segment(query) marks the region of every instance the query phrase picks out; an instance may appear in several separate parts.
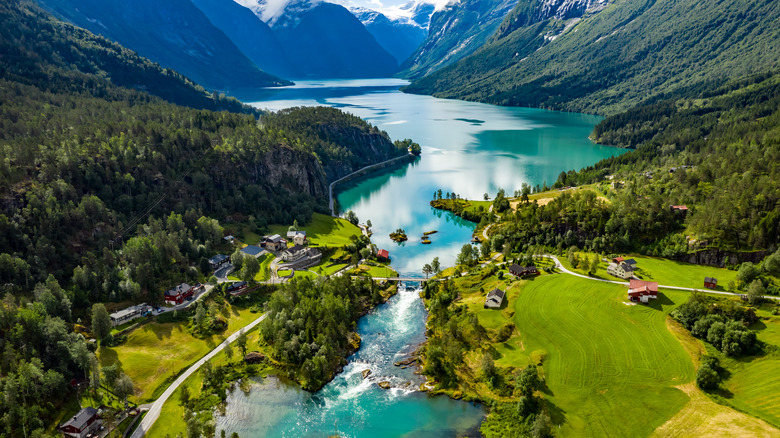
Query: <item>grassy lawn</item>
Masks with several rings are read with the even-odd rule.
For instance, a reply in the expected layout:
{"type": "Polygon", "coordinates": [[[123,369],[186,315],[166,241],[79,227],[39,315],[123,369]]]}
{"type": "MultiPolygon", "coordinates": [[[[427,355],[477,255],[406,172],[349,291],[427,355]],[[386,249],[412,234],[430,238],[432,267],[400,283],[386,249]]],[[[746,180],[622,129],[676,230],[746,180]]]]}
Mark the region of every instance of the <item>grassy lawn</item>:
{"type": "Polygon", "coordinates": [[[366,273],[372,277],[390,277],[397,276],[397,272],[388,266],[376,266],[360,265],[359,267],[351,271],[351,275],[361,275],[366,273]]]}
{"type": "MultiPolygon", "coordinates": [[[[553,422],[560,424],[559,436],[646,436],[673,416],[688,402],[689,397],[675,386],[690,382],[694,377],[694,369],[691,359],[681,345],[666,328],[666,317],[673,308],[687,299],[686,293],[666,292],[650,306],[629,306],[624,304],[626,287],[595,282],[566,275],[547,275],[509,283],[508,302],[503,310],[488,310],[479,308],[479,302],[469,304],[478,314],[480,321],[487,327],[495,327],[511,319],[521,334],[512,338],[498,350],[503,356],[496,363],[502,366],[523,366],[543,359],[543,370],[548,388],[544,396],[551,403],[553,422]]],[[[488,290],[493,284],[484,284],[483,289],[488,290]]],[[[506,284],[496,279],[496,284],[506,284]]]]}
{"type": "Polygon", "coordinates": [[[739,409],[763,419],[776,427],[780,427],[780,372],[780,356],[775,353],[767,357],[755,359],[749,362],[745,359],[738,361],[731,361],[725,362],[726,366],[732,374],[731,378],[723,384],[723,387],[733,395],[728,401],[739,409]]]}
{"type": "Polygon", "coordinates": [[[260,282],[268,280],[270,277],[270,265],[274,258],[273,254],[266,254],[257,260],[260,262],[260,271],[255,275],[254,280],[260,282]]]}
{"type": "Polygon", "coordinates": [[[173,377],[200,358],[230,335],[259,316],[248,309],[231,308],[229,304],[224,316],[229,316],[227,330],[221,334],[202,339],[194,338],[187,329],[185,323],[150,323],[129,334],[127,343],[113,348],[100,348],[99,359],[103,366],[119,363],[122,369],[133,381],[136,387],[136,394],[130,399],[137,403],[145,403],[156,398],[173,377]]]}
{"type": "Polygon", "coordinates": [[[281,277],[284,277],[290,275],[292,272],[292,270],[288,269],[280,269],[277,271],[277,275],[281,277]]]}
{"type": "MultiPolygon", "coordinates": [[[[308,240],[312,246],[317,246],[340,247],[351,243],[350,236],[355,235],[360,236],[362,232],[360,228],[343,219],[330,216],[318,213],[314,213],[309,224],[299,224],[299,229],[306,231],[308,240]]],[[[288,229],[291,224],[286,225],[273,225],[269,227],[269,234],[279,234],[286,237],[288,229]]]]}
{"type": "Polygon", "coordinates": [[[314,272],[306,270],[304,271],[296,271],[294,277],[297,278],[309,278],[313,279],[317,277],[319,277],[319,275],[314,272]]]}

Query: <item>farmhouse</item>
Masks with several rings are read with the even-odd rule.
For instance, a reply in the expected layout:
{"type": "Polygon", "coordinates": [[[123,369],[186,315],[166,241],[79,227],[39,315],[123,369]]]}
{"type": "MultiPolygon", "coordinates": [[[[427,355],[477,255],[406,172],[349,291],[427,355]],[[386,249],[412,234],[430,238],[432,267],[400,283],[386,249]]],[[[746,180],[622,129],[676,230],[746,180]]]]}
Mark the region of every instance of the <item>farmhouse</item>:
{"type": "Polygon", "coordinates": [[[607,268],[607,273],[614,276],[624,279],[628,279],[633,277],[635,271],[637,266],[637,262],[633,259],[623,259],[622,257],[618,257],[613,259],[613,263],[610,263],[607,268]]]}
{"type": "Polygon", "coordinates": [[[173,305],[180,304],[186,299],[191,298],[194,292],[194,288],[186,283],[182,283],[164,293],[164,299],[167,304],[171,304],[173,305]]]}
{"type": "Polygon", "coordinates": [[[210,267],[212,270],[216,270],[223,266],[224,265],[229,261],[229,257],[227,255],[221,254],[217,254],[209,259],[209,263],[210,267]]]}
{"type": "Polygon", "coordinates": [[[247,256],[251,256],[257,258],[263,251],[263,249],[257,246],[253,245],[249,245],[241,249],[242,253],[247,256]]]}
{"type": "Polygon", "coordinates": [[[151,312],[151,307],[144,303],[138,305],[132,306],[118,311],[111,314],[110,315],[112,326],[117,326],[129,321],[138,317],[149,315],[151,312]]]}
{"type": "Polygon", "coordinates": [[[519,278],[526,275],[538,275],[539,271],[535,265],[521,266],[517,264],[512,264],[509,269],[509,272],[519,278]]]}
{"type": "Polygon", "coordinates": [[[270,236],[264,236],[262,242],[260,246],[267,250],[274,251],[280,251],[284,250],[287,246],[287,241],[278,234],[275,234],[270,236]]]}
{"type": "Polygon", "coordinates": [[[59,428],[66,437],[83,438],[88,434],[97,429],[100,424],[100,418],[98,414],[98,410],[92,407],[87,407],[82,409],[59,428]]]}
{"type": "Polygon", "coordinates": [[[639,280],[635,279],[631,279],[629,284],[628,297],[629,301],[648,303],[650,299],[657,299],[658,293],[658,283],[639,280]]]}
{"type": "Polygon", "coordinates": [[[287,239],[293,241],[294,245],[298,245],[305,246],[308,242],[307,240],[306,231],[298,230],[300,231],[288,231],[287,235],[287,239]]]}
{"type": "Polygon", "coordinates": [[[385,249],[380,249],[377,253],[377,258],[381,260],[389,260],[390,256],[389,257],[389,252],[385,249]]]}
{"type": "Polygon", "coordinates": [[[712,277],[705,277],[704,282],[704,287],[711,289],[715,289],[717,286],[717,279],[712,277]]]}
{"type": "Polygon", "coordinates": [[[505,296],[505,292],[497,288],[495,288],[488,293],[484,304],[484,308],[500,308],[503,302],[505,296]]]}

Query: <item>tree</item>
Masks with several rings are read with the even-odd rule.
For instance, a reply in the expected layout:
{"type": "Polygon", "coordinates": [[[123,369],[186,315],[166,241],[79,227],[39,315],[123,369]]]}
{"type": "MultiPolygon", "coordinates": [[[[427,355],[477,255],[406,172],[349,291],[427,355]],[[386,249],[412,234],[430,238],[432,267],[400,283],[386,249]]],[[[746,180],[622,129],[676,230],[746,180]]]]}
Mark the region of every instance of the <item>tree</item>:
{"type": "Polygon", "coordinates": [[[114,386],[114,393],[123,400],[125,400],[134,393],[134,385],[130,377],[124,373],[121,373],[114,386]]]}
{"type": "Polygon", "coordinates": [[[490,198],[489,194],[486,191],[483,195],[483,199],[486,201],[488,201],[490,198]]]}
{"type": "Polygon", "coordinates": [[[366,226],[369,230],[372,226],[372,224],[371,220],[367,220],[366,222],[366,226]]]}
{"type": "Polygon", "coordinates": [[[530,185],[526,183],[522,183],[521,190],[521,198],[524,203],[527,203],[529,200],[529,196],[531,192],[531,187],[530,185]]]}
{"type": "Polygon", "coordinates": [[[763,269],[771,275],[776,276],[780,276],[780,249],[774,253],[766,258],[763,262],[763,269]]]}
{"type": "Polygon", "coordinates": [[[426,275],[426,279],[427,279],[429,275],[433,272],[433,270],[430,264],[425,264],[422,269],[423,273],[426,275]]]}
{"type": "Polygon", "coordinates": [[[202,329],[205,321],[206,315],[206,310],[201,303],[198,303],[195,313],[194,322],[197,329],[200,330],[202,329]]]}
{"type": "Polygon", "coordinates": [[[105,307],[102,303],[95,303],[92,308],[92,331],[94,336],[102,342],[105,339],[110,335],[112,325],[110,317],[105,307]]]}
{"type": "Polygon", "coordinates": [[[240,249],[236,249],[233,254],[232,254],[230,259],[232,264],[236,270],[238,270],[242,269],[243,263],[245,256],[245,255],[240,249]]]}
{"type": "Polygon", "coordinates": [[[441,268],[440,263],[438,256],[436,258],[435,256],[431,263],[431,267],[434,273],[437,274],[441,272],[441,268]]]}
{"type": "Polygon", "coordinates": [[[720,378],[717,372],[711,368],[711,366],[707,364],[702,364],[698,371],[697,370],[696,381],[697,385],[702,389],[707,390],[711,390],[716,388],[720,382],[720,378]]]}
{"type": "Polygon", "coordinates": [[[764,286],[761,280],[757,279],[750,283],[747,290],[747,296],[748,300],[751,305],[756,305],[763,301],[763,297],[766,291],[764,286]]]}
{"type": "Polygon", "coordinates": [[[117,381],[121,374],[121,372],[116,363],[110,366],[106,366],[102,368],[103,376],[104,380],[108,386],[113,387],[117,381]]]}
{"type": "Polygon", "coordinates": [[[247,350],[247,340],[248,342],[247,336],[244,330],[245,329],[242,329],[239,334],[239,335],[236,340],[236,343],[238,348],[241,353],[242,356],[246,356],[247,350]]]}
{"type": "Polygon", "coordinates": [[[740,281],[742,285],[747,285],[757,278],[759,274],[758,270],[752,262],[746,262],[741,265],[737,275],[738,280],[740,281]]]}
{"type": "Polygon", "coordinates": [[[544,411],[536,416],[532,427],[531,434],[533,438],[547,438],[553,436],[552,431],[552,422],[549,416],[544,411]]]}
{"type": "Polygon", "coordinates": [[[226,340],[225,342],[224,351],[229,362],[231,360],[234,354],[234,351],[230,342],[226,340]]]}
{"type": "Polygon", "coordinates": [[[355,212],[351,210],[349,210],[345,215],[345,219],[354,225],[358,225],[359,221],[359,219],[355,212]]]}
{"type": "Polygon", "coordinates": [[[100,364],[95,354],[89,354],[89,366],[91,374],[90,382],[90,386],[94,389],[98,389],[100,387],[101,379],[101,375],[100,364]]]}
{"type": "Polygon", "coordinates": [[[242,271],[242,279],[245,281],[249,281],[253,280],[255,276],[259,273],[261,268],[259,262],[256,257],[251,256],[244,258],[244,265],[242,271]]]}

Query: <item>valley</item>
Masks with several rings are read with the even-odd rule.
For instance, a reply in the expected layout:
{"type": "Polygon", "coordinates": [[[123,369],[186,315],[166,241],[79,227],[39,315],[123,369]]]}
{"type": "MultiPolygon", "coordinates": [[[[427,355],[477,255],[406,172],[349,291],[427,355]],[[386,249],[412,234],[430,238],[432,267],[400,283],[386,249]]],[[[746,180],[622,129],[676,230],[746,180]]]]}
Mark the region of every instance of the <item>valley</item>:
{"type": "Polygon", "coordinates": [[[356,437],[780,436],[780,82],[776,2],[750,1],[475,0],[447,1],[176,0],[163,5],[142,1],[0,0],[0,358],[0,437],[356,437]]]}

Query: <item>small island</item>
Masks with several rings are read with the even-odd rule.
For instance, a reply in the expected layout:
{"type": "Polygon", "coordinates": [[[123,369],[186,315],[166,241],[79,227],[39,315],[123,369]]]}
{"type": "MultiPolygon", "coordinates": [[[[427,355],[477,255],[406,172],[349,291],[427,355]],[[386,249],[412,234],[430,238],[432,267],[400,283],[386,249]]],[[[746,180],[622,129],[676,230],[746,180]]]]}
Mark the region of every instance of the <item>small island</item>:
{"type": "Polygon", "coordinates": [[[399,243],[402,242],[409,240],[408,239],[407,235],[404,229],[400,228],[397,229],[397,230],[389,235],[392,241],[399,243]]]}

